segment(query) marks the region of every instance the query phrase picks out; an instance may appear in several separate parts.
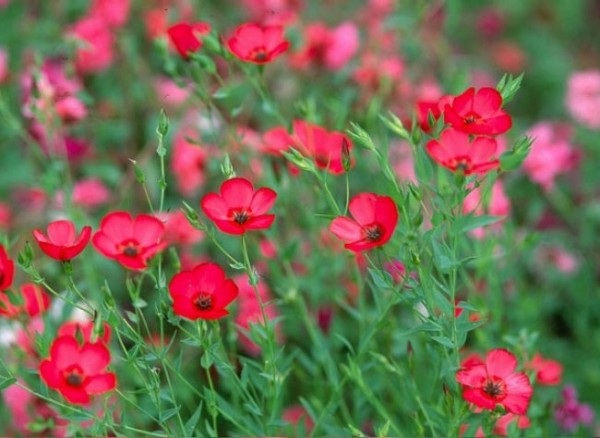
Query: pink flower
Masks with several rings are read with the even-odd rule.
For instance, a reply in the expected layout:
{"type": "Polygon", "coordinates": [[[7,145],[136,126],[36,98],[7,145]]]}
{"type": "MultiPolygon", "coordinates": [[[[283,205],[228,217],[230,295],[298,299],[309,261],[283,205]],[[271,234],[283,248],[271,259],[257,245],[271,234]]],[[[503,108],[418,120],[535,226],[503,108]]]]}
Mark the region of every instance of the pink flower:
{"type": "Polygon", "coordinates": [[[554,187],[556,177],[573,169],[576,164],[576,155],[571,144],[572,130],[567,125],[555,124],[548,122],[543,122],[535,125],[527,131],[527,135],[533,138],[533,142],[530,153],[525,160],[523,166],[524,170],[532,180],[538,184],[546,191],[552,191],[554,187]]]}
{"type": "Polygon", "coordinates": [[[182,211],[178,210],[170,213],[162,213],[158,215],[160,219],[164,221],[165,225],[165,232],[164,239],[171,244],[177,244],[185,246],[194,244],[199,242],[203,239],[203,235],[202,231],[198,230],[191,225],[182,211]]]}
{"type": "Polygon", "coordinates": [[[130,0],[93,0],[90,12],[90,15],[100,17],[109,27],[116,28],[122,27],[126,22],[129,16],[130,6],[130,0]]]}
{"type": "Polygon", "coordinates": [[[536,383],[543,385],[559,385],[562,379],[563,366],[555,360],[543,358],[539,353],[536,353],[530,362],[526,363],[526,368],[535,371],[536,375],[536,383]]]}
{"type": "Polygon", "coordinates": [[[533,393],[533,389],[526,374],[515,372],[518,363],[516,357],[505,349],[495,349],[487,353],[485,363],[479,363],[475,362],[461,368],[456,374],[456,380],[463,386],[463,397],[466,401],[484,409],[494,410],[497,404],[503,406],[508,412],[525,416],[533,393]]]}
{"type": "Polygon", "coordinates": [[[198,135],[194,129],[187,127],[181,127],[174,136],[173,157],[171,163],[171,169],[175,177],[180,192],[185,196],[190,196],[205,183],[205,167],[208,154],[204,145],[200,145],[192,142],[198,135]]]}
{"type": "Polygon", "coordinates": [[[72,194],[72,202],[77,205],[91,209],[96,208],[107,203],[110,197],[110,193],[108,189],[101,180],[94,178],[79,180],[74,186],[72,194]]]}
{"type": "MultiPolygon", "coordinates": [[[[463,204],[463,213],[466,214],[472,213],[476,216],[487,214],[494,216],[506,216],[510,215],[511,207],[510,201],[506,195],[501,180],[496,180],[493,184],[488,204],[484,205],[484,201],[481,197],[481,188],[474,188],[465,198],[463,204]]],[[[481,227],[470,231],[475,238],[483,238],[485,234],[485,228],[481,227]]],[[[493,229],[497,230],[502,226],[500,222],[493,224],[493,229]]]]}
{"type": "Polygon", "coordinates": [[[600,70],[587,70],[573,73],[569,79],[567,88],[566,105],[568,110],[573,118],[578,122],[591,129],[600,129],[600,70]]]}
{"type": "Polygon", "coordinates": [[[188,98],[192,90],[191,86],[186,86],[182,88],[175,82],[165,77],[158,77],[154,82],[154,87],[157,98],[160,102],[163,105],[176,108],[183,104],[188,98]]]}
{"type": "Polygon", "coordinates": [[[9,76],[9,75],[8,53],[5,49],[1,48],[0,49],[0,84],[6,82],[9,76]]]}
{"type": "Polygon", "coordinates": [[[581,403],[577,399],[577,393],[575,388],[570,385],[566,385],[562,391],[563,401],[555,408],[555,419],[561,428],[569,432],[574,432],[580,424],[591,426],[594,418],[594,413],[590,405],[581,403]]]}
{"type": "Polygon", "coordinates": [[[77,49],[75,64],[78,70],[82,73],[93,73],[105,70],[112,64],[114,57],[113,47],[114,43],[114,37],[112,31],[106,24],[103,19],[97,16],[87,16],[75,23],[68,32],[80,41],[82,46],[77,49]]]}

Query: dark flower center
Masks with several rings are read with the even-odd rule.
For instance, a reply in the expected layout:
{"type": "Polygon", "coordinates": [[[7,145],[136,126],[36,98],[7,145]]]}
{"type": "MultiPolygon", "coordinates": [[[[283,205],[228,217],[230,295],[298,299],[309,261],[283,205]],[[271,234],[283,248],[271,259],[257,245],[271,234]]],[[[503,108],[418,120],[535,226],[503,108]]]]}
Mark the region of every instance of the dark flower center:
{"type": "Polygon", "coordinates": [[[449,164],[451,168],[464,172],[470,171],[471,167],[471,162],[470,158],[466,157],[457,157],[457,158],[450,160],[449,164]]]}
{"type": "Polygon", "coordinates": [[[485,381],[483,387],[483,391],[493,399],[503,399],[506,395],[506,385],[504,381],[500,379],[492,378],[485,381]]]}
{"type": "Polygon", "coordinates": [[[201,292],[198,296],[194,302],[194,304],[198,309],[203,311],[211,309],[213,306],[213,298],[212,294],[201,292]]]}
{"type": "Polygon", "coordinates": [[[248,211],[244,210],[240,210],[238,211],[233,212],[233,220],[237,223],[241,225],[248,221],[249,217],[248,211]]]}
{"type": "Polygon", "coordinates": [[[256,61],[261,62],[263,62],[267,60],[268,56],[266,49],[261,47],[256,49],[251,53],[250,57],[256,61]]]}
{"type": "Polygon", "coordinates": [[[64,371],[64,377],[67,383],[71,386],[78,387],[82,385],[85,379],[83,372],[79,366],[75,365],[64,371]]]}
{"type": "Polygon", "coordinates": [[[379,224],[375,224],[364,228],[367,236],[367,240],[371,242],[375,242],[379,240],[382,237],[383,233],[381,228],[379,224]]]}
{"type": "Polygon", "coordinates": [[[132,258],[136,257],[140,254],[141,250],[139,244],[135,241],[128,241],[119,245],[119,251],[124,255],[132,258]]]}
{"type": "Polygon", "coordinates": [[[477,114],[475,113],[468,113],[463,119],[463,123],[466,125],[470,125],[477,122],[481,117],[477,114]]]}

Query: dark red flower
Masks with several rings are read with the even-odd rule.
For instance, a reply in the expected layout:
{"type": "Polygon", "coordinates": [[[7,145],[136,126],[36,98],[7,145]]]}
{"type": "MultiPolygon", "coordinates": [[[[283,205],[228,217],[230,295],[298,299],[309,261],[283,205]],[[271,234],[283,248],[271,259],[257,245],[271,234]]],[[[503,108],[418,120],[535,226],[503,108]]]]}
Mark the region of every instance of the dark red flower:
{"type": "Polygon", "coordinates": [[[220,194],[210,193],[204,196],[201,201],[201,207],[207,217],[213,221],[219,230],[225,233],[240,235],[249,230],[265,229],[269,228],[275,219],[275,214],[264,214],[272,208],[277,196],[276,192],[268,188],[260,188],[255,191],[252,183],[243,178],[233,178],[226,181],[221,185],[220,194]]]}
{"type": "Polygon", "coordinates": [[[556,385],[560,384],[562,378],[563,366],[557,361],[550,359],[546,359],[538,353],[536,353],[531,361],[526,364],[525,368],[535,371],[536,375],[535,383],[542,385],[556,385]]]}
{"type": "Polygon", "coordinates": [[[525,415],[527,411],[533,392],[528,376],[524,373],[516,373],[517,359],[513,354],[504,349],[495,349],[487,353],[485,363],[475,361],[465,366],[456,373],[456,380],[463,386],[463,397],[467,402],[475,404],[479,408],[494,410],[497,404],[503,406],[507,412],[519,415],[525,415]]]}
{"type": "Polygon", "coordinates": [[[4,247],[0,243],[0,291],[6,290],[11,287],[13,279],[14,273],[14,262],[9,258],[7,253],[4,247]]]}
{"type": "Polygon", "coordinates": [[[225,273],[221,267],[214,263],[201,263],[190,271],[183,271],[175,275],[169,283],[169,291],[173,301],[173,308],[175,314],[191,320],[201,319],[212,320],[222,318],[230,313],[225,309],[238,295],[238,288],[232,280],[226,278],[225,273]]]}
{"type": "Polygon", "coordinates": [[[362,193],[355,196],[349,203],[349,211],[354,219],[341,216],[334,219],[330,225],[329,230],[341,240],[348,242],[343,246],[350,250],[357,252],[366,250],[383,245],[389,241],[395,230],[398,220],[398,212],[395,203],[392,198],[371,193],[362,193]]]}
{"type": "MultiPolygon", "coordinates": [[[[95,322],[91,321],[69,321],[62,324],[58,330],[57,336],[68,336],[80,339],[85,342],[93,342],[92,340],[95,322]]],[[[109,343],[111,335],[111,327],[104,321],[102,335],[97,339],[105,344],[109,343]]]]}
{"type": "Polygon", "coordinates": [[[284,31],[283,27],[278,25],[268,26],[262,26],[251,23],[247,23],[241,25],[236,28],[233,36],[228,39],[227,44],[230,51],[238,58],[243,61],[259,64],[263,64],[271,62],[277,57],[288,49],[290,44],[287,40],[284,40],[284,31]]]}
{"type": "Polygon", "coordinates": [[[42,361],[39,368],[41,378],[49,387],[58,391],[72,404],[86,404],[90,402],[90,395],[100,394],[113,390],[116,386],[116,378],[115,374],[106,370],[111,360],[110,352],[106,346],[100,342],[93,343],[85,342],[80,346],[73,336],[62,336],[55,339],[50,348],[50,357],[42,361]]]}
{"type": "Polygon", "coordinates": [[[89,242],[92,230],[91,226],[84,226],[79,236],[77,236],[75,226],[71,221],[65,220],[59,220],[48,224],[47,231],[47,236],[43,234],[41,230],[37,229],[33,231],[33,235],[41,249],[45,254],[54,259],[61,261],[71,260],[83,251],[85,247],[89,242]]]}
{"type": "Polygon", "coordinates": [[[163,237],[165,226],[160,220],[153,216],[142,213],[133,219],[129,212],[117,211],[108,214],[102,219],[99,230],[93,235],[92,242],[95,248],[104,256],[117,261],[126,268],[134,270],[142,270],[146,268],[148,260],[166,247],[167,243],[160,241],[163,237]]]}
{"type": "MultiPolygon", "coordinates": [[[[305,155],[313,159],[318,168],[326,169],[331,173],[337,175],[345,172],[344,165],[344,154],[349,155],[353,145],[350,139],[345,135],[340,132],[334,131],[328,131],[322,127],[307,122],[303,120],[296,120],[293,124],[294,146],[305,155]]],[[[354,159],[350,157],[348,164],[349,169],[354,166],[354,159]]]]}
{"type": "Polygon", "coordinates": [[[0,293],[0,315],[10,318],[16,318],[23,314],[34,317],[47,310],[50,304],[50,299],[47,293],[43,290],[41,286],[32,283],[28,283],[21,286],[20,291],[21,296],[19,304],[15,304],[10,300],[10,296],[4,293],[0,293]]]}
{"type": "Polygon", "coordinates": [[[167,33],[173,45],[182,57],[185,59],[189,59],[189,54],[197,51],[203,46],[200,37],[210,32],[211,28],[209,24],[203,22],[199,22],[194,24],[182,23],[178,23],[168,28],[167,33]]]}
{"type": "Polygon", "coordinates": [[[485,87],[476,91],[472,86],[460,95],[455,97],[451,104],[446,104],[444,108],[444,116],[445,122],[451,124],[453,128],[460,131],[468,134],[481,135],[498,135],[504,133],[510,129],[512,125],[512,120],[510,116],[501,109],[502,103],[502,97],[500,93],[493,88],[485,87]]]}
{"type": "Polygon", "coordinates": [[[468,134],[449,128],[441,133],[439,140],[430,140],[425,147],[429,155],[437,162],[443,166],[453,171],[461,171],[466,175],[475,174],[483,174],[499,166],[499,161],[495,156],[497,148],[497,143],[495,139],[488,137],[476,137],[472,142],[468,134]]]}

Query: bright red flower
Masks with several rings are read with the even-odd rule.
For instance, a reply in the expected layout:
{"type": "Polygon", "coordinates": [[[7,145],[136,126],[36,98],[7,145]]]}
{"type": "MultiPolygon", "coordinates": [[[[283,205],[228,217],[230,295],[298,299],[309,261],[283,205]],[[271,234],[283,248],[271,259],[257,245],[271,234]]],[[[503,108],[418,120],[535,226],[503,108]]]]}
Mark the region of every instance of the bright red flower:
{"type": "Polygon", "coordinates": [[[456,373],[456,380],[463,386],[463,397],[467,402],[475,404],[479,408],[494,410],[497,404],[503,406],[507,412],[519,415],[526,414],[533,391],[528,376],[524,373],[516,373],[517,359],[513,354],[504,349],[495,349],[487,353],[485,363],[479,363],[475,362],[465,366],[456,373]]]}
{"type": "Polygon", "coordinates": [[[525,367],[536,372],[536,383],[543,385],[557,385],[561,383],[563,367],[558,361],[543,358],[538,352],[529,363],[527,363],[525,367]]]}
{"type": "MultiPolygon", "coordinates": [[[[293,122],[294,146],[307,156],[313,159],[318,168],[322,169],[326,169],[331,173],[335,175],[344,173],[344,154],[349,154],[352,149],[353,145],[351,141],[347,136],[340,132],[334,131],[329,132],[322,127],[311,124],[303,120],[297,120],[293,122]]],[[[353,167],[354,163],[354,159],[347,156],[349,168],[353,167]]]]}
{"type": "MultiPolygon", "coordinates": [[[[85,342],[92,342],[93,333],[95,324],[93,321],[69,321],[62,324],[58,330],[57,336],[68,336],[83,340],[85,342]]],[[[100,341],[107,345],[110,342],[111,334],[111,329],[108,323],[104,322],[102,335],[98,339],[96,342],[100,341]]]]}
{"type": "Polygon", "coordinates": [[[11,287],[13,279],[14,273],[14,263],[8,256],[4,247],[0,243],[0,291],[6,290],[11,287]]]}
{"type": "Polygon", "coordinates": [[[71,260],[81,253],[90,240],[92,229],[90,226],[84,226],[79,236],[76,236],[76,231],[75,226],[71,221],[65,220],[60,220],[49,223],[47,229],[47,236],[43,234],[41,230],[37,229],[33,231],[33,235],[41,249],[45,254],[54,259],[61,261],[71,260]]]}
{"type": "Polygon", "coordinates": [[[252,183],[245,179],[240,177],[227,180],[221,185],[220,194],[210,193],[204,196],[201,201],[201,207],[205,214],[214,222],[218,229],[225,233],[239,235],[249,230],[266,229],[270,227],[275,219],[275,214],[264,214],[272,208],[277,196],[276,192],[269,188],[260,188],[255,191],[252,183]]]}
{"type": "Polygon", "coordinates": [[[210,32],[211,28],[208,23],[200,22],[194,24],[182,23],[178,23],[168,28],[167,33],[173,45],[179,53],[184,59],[189,59],[189,54],[199,51],[203,44],[200,37],[210,32]]]}
{"type": "Polygon", "coordinates": [[[444,116],[445,122],[451,124],[453,128],[460,131],[468,134],[481,135],[498,135],[504,133],[510,129],[512,125],[512,120],[510,116],[501,109],[502,103],[502,96],[495,88],[485,87],[476,91],[472,86],[460,95],[455,97],[451,104],[446,104],[444,108],[444,116]]]}
{"type": "Polygon", "coordinates": [[[117,211],[108,214],[102,219],[99,230],[93,235],[92,242],[95,248],[104,256],[117,261],[126,268],[134,270],[142,270],[146,268],[148,260],[166,247],[167,243],[161,241],[166,227],[160,220],[153,216],[142,213],[133,219],[129,212],[117,211]]]}
{"type": "Polygon", "coordinates": [[[262,26],[251,23],[247,23],[241,25],[236,28],[233,36],[228,39],[227,44],[230,51],[238,58],[243,61],[259,64],[265,64],[271,62],[289,48],[290,43],[284,39],[284,31],[283,27],[278,25],[268,26],[262,26]]]}
{"type": "Polygon", "coordinates": [[[499,166],[499,161],[495,156],[497,148],[497,143],[495,139],[488,137],[476,137],[472,142],[468,134],[449,128],[441,133],[439,140],[430,140],[425,147],[429,155],[437,162],[443,166],[453,171],[461,171],[466,175],[475,174],[483,174],[499,166]]]}
{"type": "Polygon", "coordinates": [[[7,294],[0,294],[0,315],[9,318],[16,318],[23,314],[26,314],[30,317],[34,317],[47,310],[50,304],[50,299],[47,293],[39,286],[32,283],[28,283],[21,286],[20,291],[22,304],[14,305],[7,294]]]}
{"type": "Polygon", "coordinates": [[[362,193],[355,196],[349,203],[349,211],[354,219],[341,216],[334,219],[330,225],[329,230],[341,240],[347,242],[344,247],[355,252],[359,252],[383,245],[389,241],[395,230],[398,220],[398,212],[395,203],[392,198],[371,193],[362,193]]]}
{"type": "Polygon", "coordinates": [[[106,346],[100,342],[93,343],[85,342],[80,346],[74,337],[68,336],[62,336],[55,339],[50,348],[50,357],[42,361],[39,368],[40,376],[49,387],[58,391],[72,404],[86,404],[90,402],[90,395],[100,394],[113,390],[116,386],[116,378],[115,374],[106,370],[111,360],[110,352],[106,346]]]}
{"type": "Polygon", "coordinates": [[[214,263],[201,263],[190,271],[183,271],[175,275],[169,283],[169,291],[173,301],[173,308],[175,314],[191,320],[202,319],[210,320],[219,319],[230,313],[225,309],[238,295],[238,288],[232,280],[226,278],[225,273],[221,267],[214,263]]]}

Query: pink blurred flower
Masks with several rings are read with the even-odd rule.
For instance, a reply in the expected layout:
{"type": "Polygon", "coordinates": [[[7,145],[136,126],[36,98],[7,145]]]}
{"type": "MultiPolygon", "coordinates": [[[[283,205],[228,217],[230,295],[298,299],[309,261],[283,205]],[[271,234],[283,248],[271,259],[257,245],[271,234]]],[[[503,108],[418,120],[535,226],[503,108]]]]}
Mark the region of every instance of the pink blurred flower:
{"type": "Polygon", "coordinates": [[[178,244],[183,246],[195,244],[203,239],[203,233],[195,228],[191,225],[182,211],[179,210],[167,213],[161,213],[157,215],[165,224],[165,231],[164,240],[173,245],[178,244]]]}
{"type": "Polygon", "coordinates": [[[303,4],[303,0],[240,0],[243,5],[243,10],[247,12],[251,20],[266,25],[284,25],[289,24],[296,20],[297,15],[303,4]]]}
{"type": "Polygon", "coordinates": [[[576,155],[571,144],[572,132],[569,126],[547,122],[542,122],[537,124],[528,130],[527,135],[533,138],[532,148],[523,165],[524,170],[534,182],[540,185],[544,190],[549,191],[553,190],[556,176],[574,169],[576,162],[576,155]]]}
{"type": "Polygon", "coordinates": [[[110,197],[110,192],[101,180],[94,178],[79,180],[74,186],[72,194],[72,200],[74,204],[92,209],[107,203],[110,197]]]}
{"type": "Polygon", "coordinates": [[[288,423],[292,425],[295,431],[295,435],[300,436],[309,436],[314,426],[314,422],[304,407],[300,405],[296,404],[288,407],[283,411],[282,415],[282,419],[288,423]]]}
{"type": "Polygon", "coordinates": [[[75,62],[78,71],[85,74],[99,72],[105,70],[112,64],[114,57],[114,34],[101,17],[88,15],[77,22],[66,32],[80,41],[81,45],[77,50],[75,62]]]}
{"type": "Polygon", "coordinates": [[[6,82],[9,76],[9,72],[8,53],[4,48],[0,48],[0,84],[6,82]]]}
{"type": "MultiPolygon", "coordinates": [[[[244,333],[250,330],[250,324],[263,324],[260,300],[263,303],[265,316],[269,320],[273,320],[279,316],[279,312],[275,304],[270,302],[272,300],[270,291],[266,284],[261,281],[258,282],[257,287],[259,300],[253,286],[251,286],[247,275],[243,274],[233,278],[239,289],[238,304],[238,308],[235,320],[239,328],[239,340],[244,349],[253,355],[259,355],[262,349],[244,333]]],[[[275,339],[279,343],[283,342],[283,337],[279,325],[275,325],[275,339]]]]}
{"type": "Polygon", "coordinates": [[[8,204],[0,202],[0,230],[6,231],[11,227],[12,223],[12,209],[8,204]]]}
{"type": "Polygon", "coordinates": [[[290,55],[290,64],[295,67],[301,69],[306,69],[312,66],[321,66],[331,70],[339,70],[346,66],[358,51],[360,43],[358,29],[354,23],[346,22],[334,28],[329,28],[323,23],[317,22],[307,26],[305,30],[305,43],[298,53],[290,55]]]}
{"type": "MultiPolygon", "coordinates": [[[[496,180],[492,187],[488,205],[484,205],[481,196],[481,188],[475,188],[464,198],[463,209],[464,214],[472,213],[477,216],[488,214],[492,216],[500,216],[505,217],[510,215],[511,207],[510,201],[506,195],[501,180],[496,180]]],[[[485,234],[485,228],[481,227],[470,231],[474,238],[483,238],[485,234]]],[[[494,230],[498,230],[502,227],[501,222],[497,222],[491,226],[494,230]]]]}
{"type": "Polygon", "coordinates": [[[594,417],[594,413],[590,405],[577,402],[577,393],[574,387],[570,385],[566,385],[562,391],[563,401],[555,408],[555,419],[562,429],[569,432],[574,432],[580,424],[588,426],[592,424],[594,417]]]}
{"type": "Polygon", "coordinates": [[[600,129],[600,70],[587,70],[573,73],[569,79],[567,88],[566,105],[568,110],[573,118],[578,122],[591,129],[600,129]]]}
{"type": "Polygon", "coordinates": [[[169,107],[177,107],[183,104],[188,98],[193,88],[187,84],[183,89],[174,81],[165,77],[159,77],[154,80],[154,87],[156,95],[161,105],[169,107]]]}
{"type": "Polygon", "coordinates": [[[487,38],[492,38],[496,37],[504,30],[505,24],[505,18],[501,11],[494,7],[487,7],[480,11],[477,17],[476,24],[478,32],[483,36],[487,38]]]}
{"type": "Polygon", "coordinates": [[[173,157],[171,163],[171,170],[175,176],[178,188],[184,196],[190,196],[205,183],[205,167],[208,155],[205,147],[191,142],[190,140],[198,137],[195,129],[183,126],[176,132],[173,143],[173,157]]]}
{"type": "Polygon", "coordinates": [[[99,17],[110,27],[116,28],[121,27],[125,24],[129,16],[130,6],[130,0],[94,0],[91,6],[90,15],[99,17]]]}
{"type": "Polygon", "coordinates": [[[398,178],[404,182],[410,182],[417,183],[414,167],[414,161],[410,144],[406,141],[402,140],[400,141],[395,141],[390,144],[389,150],[390,160],[393,168],[398,178]]]}

